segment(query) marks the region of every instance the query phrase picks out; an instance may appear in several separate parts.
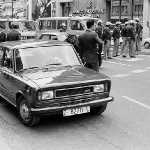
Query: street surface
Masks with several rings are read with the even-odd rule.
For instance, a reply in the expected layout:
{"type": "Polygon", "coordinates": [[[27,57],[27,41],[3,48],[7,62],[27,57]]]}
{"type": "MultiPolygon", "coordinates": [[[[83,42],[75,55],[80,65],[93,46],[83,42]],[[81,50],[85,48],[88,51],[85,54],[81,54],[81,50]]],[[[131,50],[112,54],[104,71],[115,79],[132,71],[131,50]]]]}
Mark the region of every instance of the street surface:
{"type": "Polygon", "coordinates": [[[150,55],[145,55],[142,53],[135,58],[130,58],[128,55],[127,58],[123,58],[120,56],[111,60],[108,59],[103,62],[100,72],[104,73],[110,77],[112,81],[112,86],[110,95],[116,99],[112,102],[108,103],[108,106],[106,110],[102,115],[96,116],[91,116],[90,114],[86,114],[68,117],[64,118],[60,116],[56,116],[52,117],[48,116],[43,117],[40,122],[39,125],[31,128],[25,126],[21,124],[18,118],[17,113],[15,108],[6,102],[0,99],[0,150],[150,150],[150,94],[149,90],[150,84],[150,55]]]}

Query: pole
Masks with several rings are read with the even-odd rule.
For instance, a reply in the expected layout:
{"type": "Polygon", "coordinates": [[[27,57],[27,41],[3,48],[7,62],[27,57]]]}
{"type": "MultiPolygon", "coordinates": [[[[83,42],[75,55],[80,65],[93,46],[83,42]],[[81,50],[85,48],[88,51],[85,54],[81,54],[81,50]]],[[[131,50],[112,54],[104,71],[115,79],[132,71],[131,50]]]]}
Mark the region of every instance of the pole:
{"type": "Polygon", "coordinates": [[[119,20],[121,23],[121,1],[123,0],[120,0],[119,7],[119,20]]]}
{"type": "Polygon", "coordinates": [[[12,1],[12,19],[13,17],[13,0],[12,1]]]}
{"type": "Polygon", "coordinates": [[[132,0],[132,4],[131,5],[132,7],[131,18],[133,21],[133,17],[134,13],[133,15],[134,11],[134,0],[132,0]]]}

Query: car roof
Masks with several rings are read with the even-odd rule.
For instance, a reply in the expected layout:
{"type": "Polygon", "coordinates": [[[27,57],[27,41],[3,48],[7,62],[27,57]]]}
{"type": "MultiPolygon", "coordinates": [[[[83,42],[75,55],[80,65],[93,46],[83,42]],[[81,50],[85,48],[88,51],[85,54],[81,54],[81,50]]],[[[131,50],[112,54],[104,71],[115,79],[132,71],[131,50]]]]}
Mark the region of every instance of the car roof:
{"type": "Polygon", "coordinates": [[[65,32],[44,32],[46,33],[41,33],[41,35],[49,35],[47,34],[54,35],[67,35],[67,33],[65,32]]]}
{"type": "Polygon", "coordinates": [[[36,40],[32,39],[34,40],[25,40],[13,41],[9,41],[0,43],[0,46],[10,48],[8,49],[21,48],[26,48],[37,47],[56,46],[56,45],[60,46],[63,45],[61,46],[66,45],[72,45],[68,43],[63,41],[59,41],[55,40],[57,41],[49,40],[48,41],[42,40],[36,40]]]}

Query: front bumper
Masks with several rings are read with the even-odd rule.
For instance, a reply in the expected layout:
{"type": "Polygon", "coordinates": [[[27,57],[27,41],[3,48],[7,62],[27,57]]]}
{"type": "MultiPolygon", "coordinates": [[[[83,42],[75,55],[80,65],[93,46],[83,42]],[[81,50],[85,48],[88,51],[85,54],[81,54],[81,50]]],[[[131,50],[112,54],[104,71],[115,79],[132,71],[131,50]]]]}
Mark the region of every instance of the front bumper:
{"type": "Polygon", "coordinates": [[[101,99],[95,100],[88,102],[76,104],[64,106],[57,107],[53,107],[39,108],[30,108],[30,111],[35,114],[50,113],[50,114],[62,111],[68,109],[81,107],[88,106],[95,107],[93,106],[98,106],[102,105],[106,103],[114,100],[114,97],[111,97],[111,96],[107,98],[103,98],[101,99]]]}

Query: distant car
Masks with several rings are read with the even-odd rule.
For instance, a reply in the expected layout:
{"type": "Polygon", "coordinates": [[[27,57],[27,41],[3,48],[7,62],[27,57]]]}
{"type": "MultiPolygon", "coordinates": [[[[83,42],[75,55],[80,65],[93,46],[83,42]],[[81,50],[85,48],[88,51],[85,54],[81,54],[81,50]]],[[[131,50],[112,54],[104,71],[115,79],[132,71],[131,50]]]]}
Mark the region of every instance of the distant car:
{"type": "Polygon", "coordinates": [[[147,38],[143,40],[143,44],[146,49],[150,49],[150,38],[147,38]]]}
{"type": "Polygon", "coordinates": [[[52,40],[65,41],[67,39],[68,35],[67,33],[61,32],[47,32],[45,33],[41,33],[41,35],[37,38],[40,40],[52,40]]]}
{"type": "Polygon", "coordinates": [[[6,42],[0,43],[0,95],[11,104],[17,108],[18,115],[22,123],[28,126],[32,126],[38,124],[42,115],[49,115],[60,114],[65,117],[65,116],[69,116],[86,113],[90,112],[91,114],[96,115],[103,113],[106,109],[108,102],[113,101],[114,98],[110,96],[111,82],[110,78],[102,73],[98,73],[92,70],[85,67],[72,45],[66,42],[55,41],[35,40],[24,40],[26,41],[6,42]]]}

